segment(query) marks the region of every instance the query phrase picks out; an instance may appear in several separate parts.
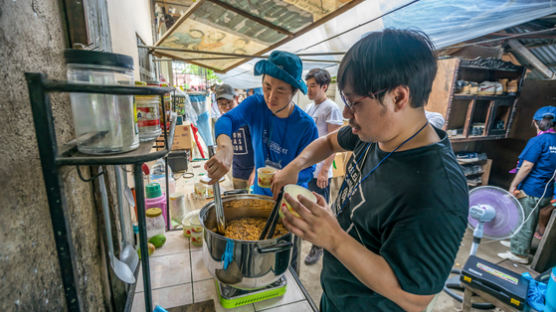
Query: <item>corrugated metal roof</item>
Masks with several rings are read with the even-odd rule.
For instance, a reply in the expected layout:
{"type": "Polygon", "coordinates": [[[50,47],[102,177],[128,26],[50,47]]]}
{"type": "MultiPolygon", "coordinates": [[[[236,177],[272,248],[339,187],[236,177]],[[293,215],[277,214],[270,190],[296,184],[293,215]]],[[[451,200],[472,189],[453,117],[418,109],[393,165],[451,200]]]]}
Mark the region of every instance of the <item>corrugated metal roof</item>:
{"type": "MultiPolygon", "coordinates": [[[[529,47],[529,51],[554,72],[556,72],[556,39],[545,39],[523,38],[518,40],[524,45],[529,47]]],[[[541,21],[539,20],[534,21],[507,29],[507,33],[524,33],[552,28],[554,27],[554,23],[553,19],[545,19],[541,21]]],[[[532,68],[531,66],[526,66],[531,69],[526,78],[529,79],[548,79],[537,70],[532,68]]],[[[516,55],[516,56],[525,66],[530,64],[525,60],[516,55]]]]}

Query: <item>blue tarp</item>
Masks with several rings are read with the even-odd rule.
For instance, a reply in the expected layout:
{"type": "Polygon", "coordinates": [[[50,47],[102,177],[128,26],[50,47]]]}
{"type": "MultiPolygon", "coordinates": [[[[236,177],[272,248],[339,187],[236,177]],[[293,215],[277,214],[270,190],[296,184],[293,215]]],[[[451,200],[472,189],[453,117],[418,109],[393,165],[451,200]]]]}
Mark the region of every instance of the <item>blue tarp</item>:
{"type": "MultiPolygon", "coordinates": [[[[296,53],[319,52],[344,52],[367,32],[380,30],[387,27],[400,29],[409,28],[421,30],[429,35],[437,48],[441,48],[482,36],[533,20],[541,17],[556,13],[556,2],[544,0],[424,0],[417,1],[400,0],[367,0],[322,25],[276,49],[296,53]],[[322,43],[318,43],[355,27],[357,28],[333,39],[322,43]]],[[[222,80],[236,88],[247,88],[260,87],[260,77],[253,76],[253,65],[258,60],[253,60],[219,76],[222,80]]],[[[336,71],[337,65],[328,63],[304,62],[304,72],[316,67],[326,68],[334,75],[336,71]]],[[[323,57],[311,56],[310,59],[341,60],[341,56],[331,56],[323,57]]]]}
{"type": "Polygon", "coordinates": [[[437,48],[441,48],[482,36],[552,14],[556,12],[556,2],[543,0],[509,0],[505,1],[495,0],[421,0],[405,8],[388,15],[383,18],[384,27],[418,29],[429,35],[437,48]]]}

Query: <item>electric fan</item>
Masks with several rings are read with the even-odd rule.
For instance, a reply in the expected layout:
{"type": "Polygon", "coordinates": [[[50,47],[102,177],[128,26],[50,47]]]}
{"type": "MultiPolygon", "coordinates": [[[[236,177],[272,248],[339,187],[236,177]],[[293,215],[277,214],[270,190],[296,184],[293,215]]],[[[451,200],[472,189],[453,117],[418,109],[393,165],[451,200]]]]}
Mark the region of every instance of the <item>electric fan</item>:
{"type": "MultiPolygon", "coordinates": [[[[477,251],[479,244],[483,236],[490,239],[497,240],[510,238],[520,230],[524,219],[524,214],[522,206],[516,198],[507,191],[501,188],[493,186],[482,186],[472,189],[469,193],[469,205],[468,224],[470,228],[474,229],[473,234],[473,240],[470,252],[470,255],[475,255],[477,251]]],[[[458,301],[462,302],[462,297],[453,291],[453,289],[463,291],[459,278],[460,270],[453,269],[450,273],[459,275],[448,279],[443,290],[450,296],[458,301]]],[[[473,308],[480,309],[493,309],[494,305],[487,303],[473,303],[473,308]]]]}

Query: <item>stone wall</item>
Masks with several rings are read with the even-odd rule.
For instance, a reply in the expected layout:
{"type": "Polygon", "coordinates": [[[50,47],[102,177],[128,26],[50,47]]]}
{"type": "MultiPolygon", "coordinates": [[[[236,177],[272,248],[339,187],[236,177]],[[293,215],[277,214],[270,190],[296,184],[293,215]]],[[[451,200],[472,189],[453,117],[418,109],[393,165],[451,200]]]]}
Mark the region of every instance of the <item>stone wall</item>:
{"type": "MultiPolygon", "coordinates": [[[[0,0],[0,146],[0,189],[3,193],[0,197],[0,311],[64,311],[65,301],[45,190],[24,72],[44,72],[51,78],[64,79],[66,70],[63,59],[63,51],[67,46],[65,35],[63,12],[58,1],[20,0],[0,0]]],[[[97,213],[93,200],[92,184],[79,181],[74,167],[65,167],[61,170],[68,206],[67,215],[70,219],[73,240],[77,251],[77,263],[79,294],[85,311],[111,310],[106,302],[110,302],[106,272],[97,213]]],[[[51,98],[58,142],[65,143],[73,137],[71,110],[68,95],[55,93],[51,98]]]]}

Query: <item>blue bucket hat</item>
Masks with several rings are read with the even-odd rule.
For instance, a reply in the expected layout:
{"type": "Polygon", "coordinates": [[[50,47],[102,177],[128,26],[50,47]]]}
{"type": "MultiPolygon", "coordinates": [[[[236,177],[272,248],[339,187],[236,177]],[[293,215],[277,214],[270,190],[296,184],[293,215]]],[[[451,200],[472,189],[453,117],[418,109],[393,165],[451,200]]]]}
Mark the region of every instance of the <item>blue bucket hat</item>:
{"type": "Polygon", "coordinates": [[[268,75],[286,82],[287,83],[300,90],[303,94],[307,94],[307,87],[305,83],[302,79],[302,70],[303,66],[300,58],[294,54],[283,51],[273,51],[267,60],[262,60],[256,63],[254,69],[254,73],[256,76],[264,74],[268,75]]]}
{"type": "Polygon", "coordinates": [[[554,106],[546,106],[542,107],[536,111],[533,117],[533,119],[539,121],[543,119],[545,117],[552,116],[554,120],[555,118],[556,120],[556,107],[554,106]]]}

